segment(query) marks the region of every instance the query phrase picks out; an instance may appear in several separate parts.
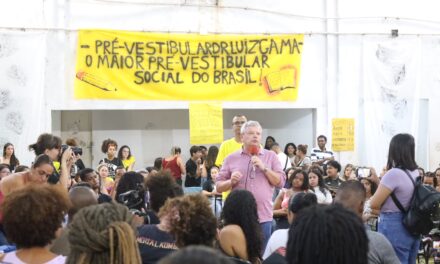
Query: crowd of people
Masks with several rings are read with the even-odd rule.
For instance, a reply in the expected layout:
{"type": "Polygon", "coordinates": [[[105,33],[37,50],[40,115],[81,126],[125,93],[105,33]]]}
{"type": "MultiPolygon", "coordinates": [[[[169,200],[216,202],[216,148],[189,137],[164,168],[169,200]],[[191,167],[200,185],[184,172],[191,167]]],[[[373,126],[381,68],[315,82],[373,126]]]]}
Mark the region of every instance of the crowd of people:
{"type": "Polygon", "coordinates": [[[236,115],[232,121],[233,137],[225,141],[218,147],[191,146],[190,157],[186,162],[182,160],[180,147],[171,147],[171,154],[156,158],[153,166],[134,171],[136,158],[127,144],[119,148],[114,139],[104,139],[101,148],[104,156],[95,168],[88,168],[81,160],[82,150],[74,139],[67,139],[63,145],[61,138],[51,134],[43,134],[28,148],[36,154],[33,164],[21,164],[11,143],[5,144],[0,162],[0,248],[4,253],[0,258],[5,263],[259,263],[415,263],[421,237],[410,234],[402,224],[403,214],[394,201],[394,196],[404,208],[408,208],[414,189],[411,179],[421,176],[424,184],[439,188],[440,168],[432,172],[425,172],[415,163],[415,140],[410,134],[397,134],[391,139],[387,163],[380,176],[373,168],[346,164],[343,168],[331,150],[326,147],[327,138],[321,134],[317,139],[317,147],[309,150],[306,144],[286,143],[284,149],[271,135],[262,143],[262,126],[256,121],[248,121],[244,115],[236,115]]]}

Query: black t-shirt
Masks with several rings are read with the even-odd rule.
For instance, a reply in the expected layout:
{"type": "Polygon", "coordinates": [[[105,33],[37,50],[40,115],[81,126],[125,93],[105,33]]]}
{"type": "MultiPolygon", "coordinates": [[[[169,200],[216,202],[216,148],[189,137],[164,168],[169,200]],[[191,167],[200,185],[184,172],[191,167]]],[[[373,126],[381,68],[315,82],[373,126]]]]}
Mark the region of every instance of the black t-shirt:
{"type": "Polygon", "coordinates": [[[202,188],[204,191],[211,192],[214,190],[214,184],[212,180],[211,179],[207,179],[207,181],[205,181],[202,188]]]}
{"type": "Polygon", "coordinates": [[[106,158],[102,159],[99,163],[99,164],[104,163],[106,163],[109,171],[109,177],[115,178],[116,171],[117,167],[122,166],[123,166],[123,164],[121,160],[118,158],[116,157],[111,160],[110,160],[106,158]]]}
{"type": "Polygon", "coordinates": [[[98,195],[98,202],[99,204],[104,203],[108,203],[112,202],[112,198],[108,195],[106,194],[102,194],[102,193],[98,195]]]}
{"type": "Polygon", "coordinates": [[[185,181],[185,187],[201,187],[201,177],[197,177],[197,170],[198,168],[196,163],[191,159],[189,159],[186,163],[186,173],[187,173],[185,181]]]}
{"type": "Polygon", "coordinates": [[[138,244],[141,257],[143,264],[154,263],[158,262],[162,258],[175,251],[179,249],[177,247],[175,244],[175,240],[172,235],[166,232],[162,231],[158,229],[157,225],[144,225],[138,228],[138,234],[136,239],[138,244]]]}

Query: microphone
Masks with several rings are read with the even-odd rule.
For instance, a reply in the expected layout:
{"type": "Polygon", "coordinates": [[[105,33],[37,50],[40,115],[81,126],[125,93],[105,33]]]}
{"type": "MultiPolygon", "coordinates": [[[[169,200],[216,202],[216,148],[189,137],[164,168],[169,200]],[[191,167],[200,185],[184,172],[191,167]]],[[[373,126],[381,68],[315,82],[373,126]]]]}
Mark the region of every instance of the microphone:
{"type": "MultiPolygon", "coordinates": [[[[248,150],[249,152],[252,156],[256,156],[259,152],[259,146],[255,145],[250,145],[252,146],[249,146],[248,150]]],[[[253,165],[253,170],[255,173],[255,165],[253,165]]]]}

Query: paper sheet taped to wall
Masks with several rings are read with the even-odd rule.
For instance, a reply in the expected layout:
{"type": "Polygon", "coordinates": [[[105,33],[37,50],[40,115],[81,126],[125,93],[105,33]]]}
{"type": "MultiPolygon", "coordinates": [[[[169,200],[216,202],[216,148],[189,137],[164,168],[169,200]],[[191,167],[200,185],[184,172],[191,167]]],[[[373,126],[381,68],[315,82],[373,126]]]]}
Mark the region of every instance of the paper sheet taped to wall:
{"type": "Polygon", "coordinates": [[[354,147],[355,123],[353,118],[336,118],[332,120],[332,149],[335,151],[354,151],[354,147]]]}
{"type": "Polygon", "coordinates": [[[207,144],[215,144],[223,142],[223,116],[222,107],[221,103],[190,103],[189,107],[190,135],[190,142],[192,145],[207,144]]]}

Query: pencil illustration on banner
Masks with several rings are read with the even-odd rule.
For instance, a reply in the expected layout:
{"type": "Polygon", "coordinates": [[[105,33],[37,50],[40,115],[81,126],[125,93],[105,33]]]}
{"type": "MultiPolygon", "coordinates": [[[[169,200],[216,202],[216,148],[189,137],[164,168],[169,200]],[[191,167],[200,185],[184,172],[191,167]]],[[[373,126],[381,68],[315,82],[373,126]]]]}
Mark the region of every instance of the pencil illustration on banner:
{"type": "Polygon", "coordinates": [[[297,70],[295,66],[291,65],[287,65],[282,67],[277,71],[271,72],[262,77],[261,81],[268,94],[271,95],[276,94],[286,89],[293,89],[297,88],[297,70]]]}
{"type": "Polygon", "coordinates": [[[113,91],[117,91],[117,88],[109,81],[103,79],[97,76],[83,71],[79,71],[78,73],[77,71],[76,77],[80,80],[96,87],[104,91],[108,91],[112,92],[113,91]]]}

